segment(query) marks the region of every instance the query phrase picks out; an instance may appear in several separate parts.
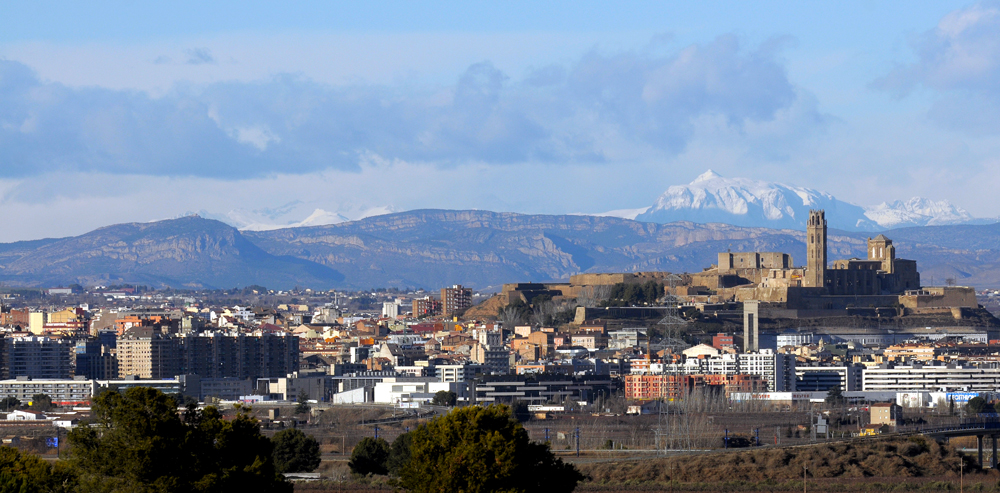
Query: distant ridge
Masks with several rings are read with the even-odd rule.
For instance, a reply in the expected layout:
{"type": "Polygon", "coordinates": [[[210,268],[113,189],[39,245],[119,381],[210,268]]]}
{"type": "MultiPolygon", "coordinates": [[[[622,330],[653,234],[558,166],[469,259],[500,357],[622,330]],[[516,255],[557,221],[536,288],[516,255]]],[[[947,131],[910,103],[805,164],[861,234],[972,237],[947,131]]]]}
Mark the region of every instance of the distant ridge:
{"type": "MultiPolygon", "coordinates": [[[[231,287],[258,284],[278,289],[302,286],[317,289],[391,287],[435,288],[458,283],[478,288],[498,288],[503,283],[559,280],[580,272],[696,271],[715,263],[719,251],[780,251],[790,253],[800,266],[805,259],[802,228],[779,229],[685,222],[659,224],[612,217],[569,215],[540,215],[453,210],[419,210],[385,215],[331,225],[242,232],[219,221],[193,216],[150,223],[131,223],[105,227],[77,237],[0,244],[0,280],[8,285],[53,286],[78,282],[85,285],[125,282],[182,288],[231,287]]],[[[1000,224],[907,227],[883,232],[895,242],[898,257],[917,259],[926,285],[953,277],[957,283],[979,287],[1000,287],[1000,224]]],[[[865,239],[875,233],[830,230],[830,260],[865,256],[865,239]]]]}
{"type": "Polygon", "coordinates": [[[80,236],[53,240],[7,244],[0,248],[0,280],[15,284],[48,286],[75,282],[86,285],[130,282],[161,286],[200,288],[207,287],[230,287],[253,284],[292,286],[300,283],[319,287],[332,286],[343,281],[344,277],[331,268],[294,258],[281,258],[265,252],[244,237],[238,230],[221,222],[194,215],[149,223],[129,223],[104,227],[80,236]]]}

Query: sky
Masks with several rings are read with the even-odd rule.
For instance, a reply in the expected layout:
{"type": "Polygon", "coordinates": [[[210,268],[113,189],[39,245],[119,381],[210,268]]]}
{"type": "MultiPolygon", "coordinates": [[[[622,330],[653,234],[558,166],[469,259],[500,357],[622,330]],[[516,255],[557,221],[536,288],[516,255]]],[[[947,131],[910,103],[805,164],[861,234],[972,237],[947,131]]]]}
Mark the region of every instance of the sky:
{"type": "Polygon", "coordinates": [[[1000,215],[1000,2],[865,2],[293,2],[10,2],[0,21],[0,242],[69,236],[114,223],[158,220],[196,213],[248,227],[354,219],[373,214],[422,208],[475,209],[549,214],[594,213],[649,206],[670,186],[688,183],[705,171],[814,188],[862,206],[918,197],[949,201],[980,218],[1000,215]]]}

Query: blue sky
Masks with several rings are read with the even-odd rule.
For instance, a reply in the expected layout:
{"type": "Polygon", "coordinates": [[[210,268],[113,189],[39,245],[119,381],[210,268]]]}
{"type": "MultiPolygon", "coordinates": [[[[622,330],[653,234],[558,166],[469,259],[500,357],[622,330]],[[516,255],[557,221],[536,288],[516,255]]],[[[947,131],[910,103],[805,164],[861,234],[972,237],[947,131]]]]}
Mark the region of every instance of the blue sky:
{"type": "Polygon", "coordinates": [[[78,234],[109,223],[154,220],[196,212],[242,224],[287,224],[314,217],[355,218],[384,211],[423,208],[476,208],[533,213],[592,213],[649,206],[668,186],[687,183],[709,167],[726,176],[750,177],[819,189],[861,206],[917,196],[950,201],[980,217],[999,216],[995,191],[1000,184],[1000,5],[994,2],[861,2],[434,2],[301,2],[278,6],[269,2],[28,2],[6,6],[0,21],[0,210],[7,224],[0,241],[78,234]]]}

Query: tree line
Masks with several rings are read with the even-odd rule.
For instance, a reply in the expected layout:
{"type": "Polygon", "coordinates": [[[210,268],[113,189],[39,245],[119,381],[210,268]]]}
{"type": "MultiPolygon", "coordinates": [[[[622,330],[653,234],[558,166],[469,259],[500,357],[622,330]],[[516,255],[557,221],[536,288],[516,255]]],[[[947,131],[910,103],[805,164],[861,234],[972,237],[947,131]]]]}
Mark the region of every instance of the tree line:
{"type": "MultiPolygon", "coordinates": [[[[294,489],[283,473],[315,470],[321,462],[318,441],[296,429],[283,430],[270,439],[260,433],[260,423],[244,408],[238,408],[235,417],[225,417],[212,405],[200,410],[194,403],[180,409],[175,398],[151,388],[137,387],[121,392],[109,390],[95,397],[92,406],[93,420],[70,431],[68,459],[51,464],[34,455],[9,447],[0,447],[0,493],[71,492],[81,493],[144,492],[217,492],[244,491],[289,493],[294,489]]],[[[495,405],[486,407],[474,406],[455,409],[397,438],[391,445],[381,438],[364,438],[354,449],[349,466],[355,474],[390,474],[396,486],[412,492],[550,491],[554,493],[571,492],[583,477],[571,464],[566,464],[552,454],[547,443],[533,443],[508,406],[495,405]]],[[[439,404],[453,403],[454,395],[446,392],[434,396],[439,404]]]]}
{"type": "Polygon", "coordinates": [[[240,409],[232,419],[225,418],[214,406],[198,409],[194,404],[181,411],[173,397],[151,388],[135,387],[121,393],[109,390],[95,397],[92,405],[93,421],[75,428],[68,433],[69,451],[68,459],[51,465],[34,455],[23,453],[11,447],[0,447],[0,492],[175,492],[180,491],[221,493],[229,491],[292,492],[292,484],[284,478],[283,473],[314,470],[320,463],[319,442],[296,429],[284,430],[270,439],[261,434],[259,423],[246,409],[240,409]]]}
{"type": "Polygon", "coordinates": [[[526,431],[506,405],[489,405],[458,408],[396,438],[392,444],[381,438],[365,437],[354,449],[349,465],[354,474],[392,475],[392,484],[414,493],[449,492],[524,492],[545,491],[555,493],[570,493],[584,477],[576,468],[553,455],[548,444],[531,441],[526,431]]]}

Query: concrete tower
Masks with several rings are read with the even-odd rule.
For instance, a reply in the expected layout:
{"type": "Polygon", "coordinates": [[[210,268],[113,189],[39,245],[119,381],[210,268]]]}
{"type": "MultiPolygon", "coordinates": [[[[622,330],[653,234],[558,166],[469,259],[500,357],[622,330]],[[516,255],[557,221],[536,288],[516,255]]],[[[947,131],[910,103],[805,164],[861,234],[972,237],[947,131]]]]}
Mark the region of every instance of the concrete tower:
{"type": "Polygon", "coordinates": [[[825,274],[827,263],[827,225],[824,210],[810,210],[806,233],[807,251],[807,263],[803,283],[805,287],[825,287],[825,274]]]}

